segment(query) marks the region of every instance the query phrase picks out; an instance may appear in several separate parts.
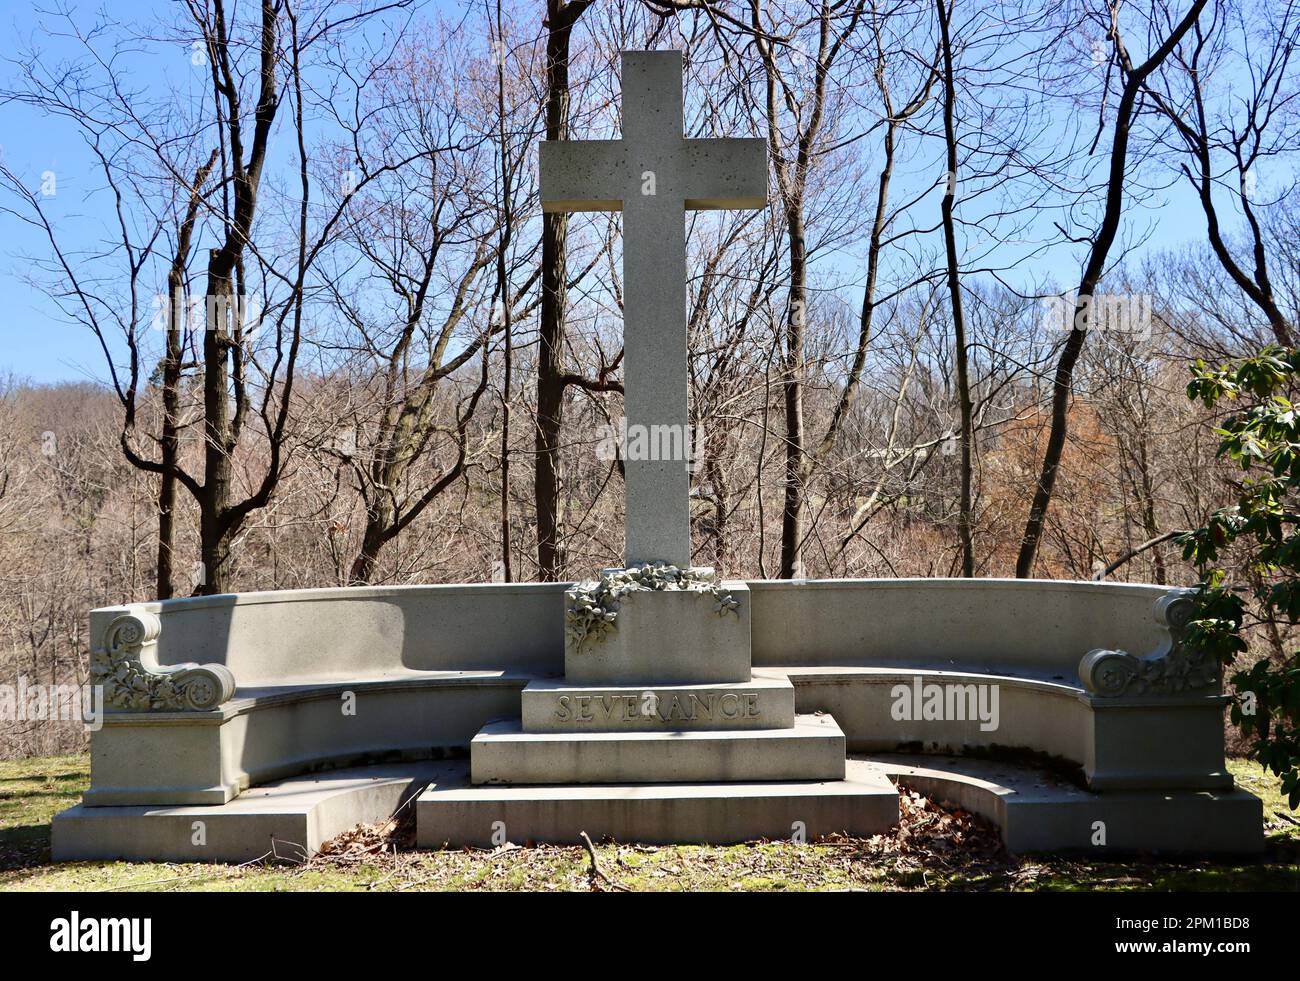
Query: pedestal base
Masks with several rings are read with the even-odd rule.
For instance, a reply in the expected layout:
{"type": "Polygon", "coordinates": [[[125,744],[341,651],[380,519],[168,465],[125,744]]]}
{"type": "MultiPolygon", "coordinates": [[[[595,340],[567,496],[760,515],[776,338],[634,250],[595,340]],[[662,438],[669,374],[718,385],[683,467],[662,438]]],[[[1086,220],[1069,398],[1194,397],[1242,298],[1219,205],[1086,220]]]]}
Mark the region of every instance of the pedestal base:
{"type": "Polygon", "coordinates": [[[423,848],[476,846],[493,847],[506,841],[578,844],[584,831],[595,841],[608,837],[618,841],[652,844],[726,844],[761,839],[808,840],[837,832],[862,837],[884,832],[898,822],[898,794],[884,774],[865,772],[847,780],[815,782],[526,787],[474,787],[451,782],[432,785],[417,799],[417,844],[423,848]]]}
{"type": "Polygon", "coordinates": [[[471,765],[474,784],[550,784],[716,782],[841,779],[844,773],[845,737],[831,716],[797,716],[792,728],[754,730],[585,733],[526,733],[515,719],[488,724],[471,741],[471,765]]]}

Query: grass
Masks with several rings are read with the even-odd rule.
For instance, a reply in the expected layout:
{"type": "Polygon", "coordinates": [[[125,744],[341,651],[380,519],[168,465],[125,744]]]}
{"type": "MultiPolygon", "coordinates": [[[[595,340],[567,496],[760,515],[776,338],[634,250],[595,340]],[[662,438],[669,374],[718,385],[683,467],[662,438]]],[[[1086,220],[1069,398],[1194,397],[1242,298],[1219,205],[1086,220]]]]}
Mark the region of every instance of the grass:
{"type": "Polygon", "coordinates": [[[405,891],[409,890],[540,891],[595,890],[667,891],[948,890],[977,891],[1072,890],[1161,891],[1300,890],[1300,817],[1288,811],[1275,779],[1247,760],[1230,761],[1237,783],[1263,799],[1267,850],[1259,860],[1100,861],[1066,857],[1012,857],[1002,852],[993,831],[970,814],[946,812],[915,794],[904,795],[904,820],[896,832],[867,840],[843,839],[800,845],[789,842],[763,842],[735,846],[643,847],[601,842],[594,847],[600,873],[594,873],[588,852],[582,847],[509,847],[496,851],[419,852],[410,848],[410,827],[359,829],[305,864],[230,866],[160,863],[84,862],[53,865],[49,861],[49,822],[53,815],[76,802],[90,780],[88,756],[76,755],[0,762],[0,890],[405,891]]]}

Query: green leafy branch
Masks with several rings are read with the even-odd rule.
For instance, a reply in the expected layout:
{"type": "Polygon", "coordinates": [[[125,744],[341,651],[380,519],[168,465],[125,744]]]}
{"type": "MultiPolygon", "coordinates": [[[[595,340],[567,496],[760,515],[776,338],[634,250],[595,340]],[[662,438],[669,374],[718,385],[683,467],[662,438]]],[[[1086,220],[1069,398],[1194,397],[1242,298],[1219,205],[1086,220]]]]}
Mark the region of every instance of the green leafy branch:
{"type": "MultiPolygon", "coordinates": [[[[1243,632],[1248,625],[1251,597],[1262,612],[1257,622],[1293,628],[1300,620],[1300,418],[1293,398],[1300,369],[1300,350],[1269,347],[1257,355],[1211,369],[1198,359],[1186,394],[1212,409],[1228,400],[1241,406],[1216,431],[1221,439],[1216,456],[1234,462],[1243,473],[1234,505],[1212,513],[1203,526],[1181,538],[1184,558],[1196,565],[1203,581],[1184,643],[1217,657],[1227,666],[1249,651],[1243,632]],[[1224,564],[1230,555],[1243,565],[1248,583],[1234,582],[1224,564]]],[[[1229,677],[1237,693],[1230,715],[1232,721],[1251,741],[1250,755],[1279,777],[1292,809],[1300,808],[1300,652],[1279,659],[1262,658],[1229,677]]]]}

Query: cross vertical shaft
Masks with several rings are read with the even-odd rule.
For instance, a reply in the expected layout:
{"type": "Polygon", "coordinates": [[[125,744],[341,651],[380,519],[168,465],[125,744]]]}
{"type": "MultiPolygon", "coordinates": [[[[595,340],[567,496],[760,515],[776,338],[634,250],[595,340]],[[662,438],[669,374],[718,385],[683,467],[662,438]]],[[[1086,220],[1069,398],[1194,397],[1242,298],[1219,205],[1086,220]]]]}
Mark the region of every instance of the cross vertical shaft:
{"type": "Polygon", "coordinates": [[[632,197],[625,202],[623,214],[625,414],[629,451],[625,457],[626,564],[660,561],[683,567],[690,566],[689,491],[689,430],[684,215],[632,197]],[[654,275],[637,275],[636,270],[655,270],[654,275]],[[672,453],[674,441],[680,445],[680,453],[672,453]],[[637,439],[645,449],[635,453],[637,439]]]}

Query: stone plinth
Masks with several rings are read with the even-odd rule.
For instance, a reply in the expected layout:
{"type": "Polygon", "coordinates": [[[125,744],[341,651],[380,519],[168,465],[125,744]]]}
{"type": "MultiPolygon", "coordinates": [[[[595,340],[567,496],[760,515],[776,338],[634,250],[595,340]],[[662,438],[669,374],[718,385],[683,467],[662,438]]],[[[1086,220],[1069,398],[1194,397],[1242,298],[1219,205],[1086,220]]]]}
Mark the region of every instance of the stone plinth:
{"type": "Polygon", "coordinates": [[[524,689],[522,697],[522,725],[524,733],[662,731],[746,729],[789,729],[795,722],[794,686],[785,678],[757,678],[745,684],[622,686],[606,687],[570,685],[567,681],[534,681],[524,689]]]}
{"type": "Polygon", "coordinates": [[[726,582],[725,587],[739,604],[733,611],[718,613],[716,600],[710,593],[693,590],[636,591],[620,597],[615,628],[600,637],[589,637],[579,645],[571,636],[565,639],[565,680],[573,686],[602,686],[743,684],[751,681],[749,589],[742,582],[726,582]]]}
{"type": "Polygon", "coordinates": [[[51,828],[51,855],[55,861],[108,860],[182,862],[253,862],[268,856],[299,862],[316,853],[324,842],[359,825],[387,821],[425,787],[463,779],[464,762],[409,762],[327,771],[278,781],[247,790],[229,803],[201,806],[76,806],[54,817],[51,828]],[[200,824],[205,834],[195,835],[200,824]]]}

